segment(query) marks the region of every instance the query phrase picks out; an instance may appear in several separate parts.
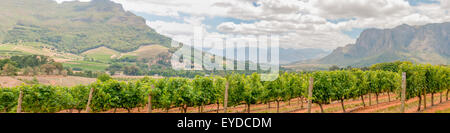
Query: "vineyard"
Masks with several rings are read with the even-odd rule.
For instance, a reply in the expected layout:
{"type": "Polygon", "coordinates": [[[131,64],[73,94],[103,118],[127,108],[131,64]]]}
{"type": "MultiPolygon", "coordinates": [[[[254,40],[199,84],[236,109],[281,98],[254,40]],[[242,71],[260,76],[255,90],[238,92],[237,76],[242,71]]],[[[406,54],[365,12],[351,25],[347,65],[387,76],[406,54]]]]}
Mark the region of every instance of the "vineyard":
{"type": "Polygon", "coordinates": [[[22,86],[0,89],[0,112],[7,112],[52,113],[64,111],[77,112],[105,112],[123,109],[130,113],[134,109],[146,108],[147,112],[158,110],[165,112],[176,109],[184,113],[194,109],[198,112],[220,112],[228,112],[226,108],[237,107],[243,108],[241,112],[251,112],[253,106],[260,108],[260,104],[266,104],[270,107],[272,102],[276,104],[276,112],[280,112],[281,106],[289,106],[292,100],[296,101],[302,107],[308,103],[308,113],[312,105],[319,106],[321,112],[326,112],[323,107],[336,102],[340,104],[341,112],[349,112],[344,102],[356,102],[348,99],[360,99],[363,106],[377,104],[384,100],[391,101],[395,99],[409,99],[418,98],[418,110],[421,110],[421,104],[426,108],[427,95],[431,94],[432,104],[436,94],[440,94],[441,103],[444,93],[448,101],[450,67],[405,63],[391,67],[387,67],[364,71],[358,69],[334,71],[323,71],[296,73],[281,73],[276,81],[261,81],[258,74],[247,75],[231,74],[224,77],[217,76],[205,77],[198,76],[192,79],[186,78],[162,78],[156,79],[146,78],[126,82],[114,80],[100,81],[85,86],[81,85],[73,87],[59,87],[42,85],[22,86]]]}

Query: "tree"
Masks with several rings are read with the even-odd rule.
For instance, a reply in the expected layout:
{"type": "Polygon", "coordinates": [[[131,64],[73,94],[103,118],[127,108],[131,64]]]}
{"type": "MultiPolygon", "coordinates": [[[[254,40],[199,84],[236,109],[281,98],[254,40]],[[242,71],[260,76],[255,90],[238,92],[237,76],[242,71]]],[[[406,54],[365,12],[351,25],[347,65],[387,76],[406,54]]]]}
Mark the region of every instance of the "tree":
{"type": "Polygon", "coordinates": [[[328,104],[330,103],[330,99],[332,96],[331,94],[332,80],[331,80],[329,72],[325,72],[319,71],[320,72],[315,72],[310,76],[313,76],[314,80],[313,87],[312,102],[315,103],[319,104],[319,106],[321,110],[322,114],[324,111],[322,105],[324,104],[328,104]]]}
{"type": "Polygon", "coordinates": [[[292,75],[286,72],[285,73],[280,75],[281,78],[282,76],[281,84],[281,88],[283,88],[282,94],[283,96],[283,101],[288,101],[289,106],[290,105],[290,101],[294,96],[295,87],[294,86],[294,79],[292,75]]]}
{"type": "Polygon", "coordinates": [[[125,85],[127,86],[121,90],[120,95],[121,93],[120,99],[120,103],[122,108],[124,108],[130,113],[132,108],[140,107],[144,105],[141,103],[144,103],[146,99],[145,98],[145,91],[146,90],[142,89],[142,85],[140,81],[135,81],[137,82],[131,82],[125,85]]]}
{"type": "Polygon", "coordinates": [[[69,88],[69,93],[72,95],[73,99],[74,106],[72,107],[75,109],[80,113],[81,111],[82,110],[86,108],[86,105],[88,101],[89,94],[90,88],[89,88],[86,86],[79,85],[74,87],[69,88]]]}
{"type": "Polygon", "coordinates": [[[38,67],[33,67],[32,75],[39,75],[40,73],[40,68],[38,67]]]}
{"type": "Polygon", "coordinates": [[[271,82],[265,82],[265,88],[268,94],[268,96],[271,100],[275,100],[275,101],[277,104],[277,112],[279,112],[279,102],[281,102],[284,98],[283,92],[284,88],[282,88],[283,86],[283,82],[284,78],[281,76],[275,80],[271,82]]]}
{"type": "Polygon", "coordinates": [[[247,105],[247,112],[250,113],[250,105],[252,104],[256,104],[258,101],[262,96],[263,90],[263,86],[261,82],[260,76],[256,73],[253,73],[253,74],[249,76],[246,79],[246,83],[248,83],[244,85],[244,93],[242,94],[244,98],[244,101],[247,105]]]}
{"type": "Polygon", "coordinates": [[[21,86],[21,90],[22,89],[24,94],[23,96],[23,100],[22,107],[24,112],[39,113],[52,113],[57,112],[63,109],[62,105],[66,104],[60,99],[63,99],[65,95],[62,94],[66,94],[60,90],[62,90],[62,89],[58,87],[47,86],[41,85],[35,85],[31,86],[21,86]]]}
{"type": "Polygon", "coordinates": [[[330,71],[340,70],[340,68],[336,65],[334,65],[330,67],[329,70],[330,71]]]}
{"type": "Polygon", "coordinates": [[[4,71],[2,72],[4,75],[11,76],[16,76],[17,74],[18,69],[13,65],[9,64],[5,64],[2,69],[4,71]]]}
{"type": "Polygon", "coordinates": [[[15,62],[17,62],[19,63],[17,67],[21,68],[32,67],[40,66],[40,65],[52,63],[54,62],[50,57],[41,55],[26,55],[24,56],[12,56],[10,59],[15,62]]]}
{"type": "Polygon", "coordinates": [[[406,81],[407,85],[406,90],[406,99],[410,99],[414,97],[419,96],[418,111],[420,111],[421,107],[422,97],[423,91],[422,91],[425,86],[425,78],[424,80],[425,74],[423,70],[420,65],[406,64],[401,64],[399,67],[399,72],[405,72],[407,76],[406,77],[406,81]]]}
{"type": "Polygon", "coordinates": [[[30,67],[26,67],[24,70],[22,75],[28,76],[33,74],[33,69],[30,67]]]}
{"type": "Polygon", "coordinates": [[[396,61],[394,62],[390,62],[374,64],[375,65],[370,66],[370,69],[374,71],[379,70],[394,72],[399,72],[399,66],[402,64],[412,64],[411,62],[405,61],[396,61]]]}
{"type": "Polygon", "coordinates": [[[124,67],[124,74],[129,75],[138,76],[136,75],[141,75],[141,71],[137,66],[133,65],[132,66],[128,66],[124,67]]]}
{"type": "Polygon", "coordinates": [[[216,100],[217,107],[216,112],[219,113],[220,103],[224,103],[224,94],[226,83],[227,82],[225,78],[220,77],[216,76],[215,78],[214,76],[214,88],[213,92],[214,96],[212,97],[215,99],[212,99],[213,101],[216,100]]]}
{"type": "Polygon", "coordinates": [[[100,74],[97,78],[97,80],[102,81],[100,82],[104,82],[112,79],[110,75],[103,73],[104,74],[100,74]]]}
{"type": "Polygon", "coordinates": [[[17,104],[17,100],[19,93],[19,89],[17,88],[1,88],[0,91],[0,112],[2,112],[6,113],[12,111],[12,110],[17,104]]]}
{"type": "Polygon", "coordinates": [[[40,66],[41,70],[42,71],[48,75],[54,74],[53,73],[56,68],[57,70],[56,66],[55,66],[51,64],[45,64],[40,66]]]}
{"type": "Polygon", "coordinates": [[[198,92],[198,96],[196,100],[197,104],[195,105],[198,106],[199,110],[199,112],[202,112],[203,106],[210,103],[215,102],[216,102],[214,98],[212,98],[216,95],[212,92],[214,92],[214,84],[212,79],[208,77],[202,77],[198,75],[193,79],[193,85],[195,92],[198,92]]]}
{"type": "Polygon", "coordinates": [[[69,71],[67,70],[62,70],[61,73],[61,75],[65,77],[69,75],[69,71]]]}
{"type": "Polygon", "coordinates": [[[13,65],[13,66],[17,67],[18,66],[16,62],[15,62],[10,59],[0,59],[0,68],[2,68],[7,64],[13,65]]]}
{"type": "Polygon", "coordinates": [[[355,92],[354,78],[349,71],[335,71],[329,73],[330,75],[332,85],[331,88],[332,95],[332,99],[337,100],[339,100],[341,103],[342,108],[343,112],[346,112],[344,104],[344,100],[347,99],[352,98],[356,96],[354,92],[355,92]]]}
{"type": "Polygon", "coordinates": [[[63,64],[58,62],[55,62],[51,64],[54,65],[56,70],[58,70],[58,74],[62,74],[62,70],[64,69],[63,66],[63,64]]]}
{"type": "Polygon", "coordinates": [[[427,92],[429,92],[432,94],[431,103],[433,107],[434,105],[434,97],[435,93],[441,93],[440,98],[440,102],[442,102],[442,93],[445,82],[446,76],[444,72],[444,70],[441,66],[437,66],[427,65],[425,67],[426,69],[425,76],[427,92]]]}
{"type": "Polygon", "coordinates": [[[356,93],[354,94],[360,96],[362,102],[364,107],[366,106],[364,99],[364,95],[368,94],[367,83],[365,79],[365,76],[363,71],[359,70],[353,70],[353,74],[355,77],[355,87],[356,89],[354,93],[356,93]]]}
{"type": "Polygon", "coordinates": [[[372,104],[372,94],[370,93],[373,93],[377,91],[378,85],[378,80],[376,72],[372,71],[368,71],[364,72],[364,78],[366,85],[369,96],[369,106],[373,105],[372,104]]]}
{"type": "Polygon", "coordinates": [[[245,75],[233,74],[227,76],[227,80],[229,83],[229,88],[228,92],[229,96],[228,101],[228,106],[234,106],[238,105],[244,100],[244,96],[242,95],[245,91],[245,75]]]}
{"type": "Polygon", "coordinates": [[[306,83],[308,82],[308,80],[306,74],[301,73],[301,75],[300,75],[296,73],[292,73],[291,76],[291,80],[293,83],[292,82],[293,91],[292,98],[298,97],[298,102],[301,103],[301,108],[303,108],[303,99],[306,95],[306,92],[308,87],[306,83]]]}
{"type": "Polygon", "coordinates": [[[167,113],[172,106],[172,105],[176,104],[177,98],[178,98],[176,94],[178,88],[180,88],[186,84],[187,82],[187,80],[183,78],[169,78],[165,81],[163,81],[165,84],[161,90],[161,92],[159,102],[160,103],[162,108],[164,108],[167,113]]]}
{"type": "Polygon", "coordinates": [[[176,89],[174,94],[177,95],[174,97],[177,97],[175,101],[175,106],[180,107],[184,113],[187,113],[188,108],[191,107],[195,106],[198,101],[198,100],[200,97],[200,95],[199,90],[193,88],[192,86],[192,82],[190,82],[187,80],[185,80],[183,84],[180,88],[176,89]]]}
{"type": "Polygon", "coordinates": [[[396,92],[396,90],[400,90],[401,84],[401,78],[400,74],[393,72],[387,71],[383,71],[384,74],[381,78],[382,83],[381,87],[383,92],[387,92],[388,96],[388,100],[390,103],[391,99],[391,95],[390,97],[391,92],[396,92]]]}

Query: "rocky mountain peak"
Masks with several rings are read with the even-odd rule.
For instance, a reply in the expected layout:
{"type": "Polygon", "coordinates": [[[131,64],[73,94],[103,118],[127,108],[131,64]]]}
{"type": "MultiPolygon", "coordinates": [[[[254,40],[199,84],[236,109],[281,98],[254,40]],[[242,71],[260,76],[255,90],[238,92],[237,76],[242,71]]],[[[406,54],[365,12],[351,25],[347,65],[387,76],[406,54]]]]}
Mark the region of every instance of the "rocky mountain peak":
{"type": "Polygon", "coordinates": [[[405,60],[409,60],[423,63],[440,64],[448,64],[450,61],[450,39],[449,41],[450,33],[450,22],[444,23],[430,24],[419,26],[412,26],[404,24],[391,29],[366,29],[361,34],[354,45],[350,45],[334,50],[330,55],[320,59],[320,63],[325,64],[354,65],[355,66],[365,66],[386,61],[405,60]]]}

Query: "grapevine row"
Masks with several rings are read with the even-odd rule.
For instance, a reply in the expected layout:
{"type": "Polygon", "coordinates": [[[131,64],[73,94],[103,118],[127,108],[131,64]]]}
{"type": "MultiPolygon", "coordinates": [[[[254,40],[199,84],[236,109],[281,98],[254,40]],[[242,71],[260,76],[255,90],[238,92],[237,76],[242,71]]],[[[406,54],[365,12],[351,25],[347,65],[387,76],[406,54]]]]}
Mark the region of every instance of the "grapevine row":
{"type": "MultiPolygon", "coordinates": [[[[417,97],[422,98],[424,94],[447,93],[448,101],[449,79],[450,70],[448,67],[427,65],[400,64],[398,72],[377,70],[373,71],[362,71],[358,69],[337,71],[320,71],[309,73],[281,73],[276,80],[263,82],[259,74],[245,75],[233,74],[222,77],[217,76],[205,77],[198,76],[192,79],[184,78],[172,78],[154,79],[146,78],[136,81],[122,82],[114,80],[100,81],[85,86],[81,85],[73,87],[59,87],[42,85],[22,86],[0,89],[0,112],[14,112],[17,108],[19,93],[23,92],[21,112],[44,113],[58,112],[64,110],[76,111],[80,112],[86,109],[90,90],[94,90],[90,107],[93,112],[100,112],[122,108],[130,112],[133,108],[146,107],[151,100],[151,108],[163,109],[167,112],[172,108],[178,108],[186,113],[189,108],[198,108],[200,112],[204,112],[203,107],[207,105],[217,105],[217,112],[219,112],[220,106],[224,104],[225,88],[229,87],[227,105],[231,107],[241,105],[246,105],[245,111],[249,112],[252,104],[266,104],[272,102],[277,102],[277,112],[279,112],[279,102],[288,101],[298,97],[302,103],[308,96],[309,79],[313,77],[313,93],[310,99],[313,103],[318,104],[323,112],[322,106],[338,100],[341,104],[343,112],[347,112],[344,105],[345,99],[361,98],[364,103],[364,95],[375,95],[375,100],[378,105],[378,97],[381,93],[394,94],[400,94],[401,86],[401,72],[406,72],[407,78],[406,99],[417,97]]],[[[368,104],[372,104],[372,98],[370,97],[368,104]]]]}

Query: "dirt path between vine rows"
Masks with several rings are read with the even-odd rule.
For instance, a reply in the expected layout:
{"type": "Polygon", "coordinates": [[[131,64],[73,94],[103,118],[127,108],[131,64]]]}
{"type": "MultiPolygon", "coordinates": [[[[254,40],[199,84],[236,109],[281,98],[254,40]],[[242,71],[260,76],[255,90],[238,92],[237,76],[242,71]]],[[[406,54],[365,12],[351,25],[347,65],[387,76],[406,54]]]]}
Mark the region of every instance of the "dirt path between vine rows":
{"type": "MultiPolygon", "coordinates": [[[[358,109],[351,111],[353,113],[372,113],[381,110],[396,106],[400,106],[401,105],[401,101],[399,100],[395,100],[390,102],[384,103],[377,105],[370,106],[358,109]]],[[[412,106],[414,107],[405,108],[405,113],[413,113],[417,111],[417,106],[412,106]]],[[[413,103],[418,101],[420,99],[417,97],[413,97],[415,98],[410,99],[405,102],[405,106],[413,103]]],[[[427,97],[427,101],[431,98],[431,94],[428,94],[427,97]]],[[[429,103],[427,103],[427,105],[432,105],[429,103]]],[[[423,107],[423,102],[422,105],[423,107]]]]}
{"type": "MultiPolygon", "coordinates": [[[[441,105],[444,104],[448,101],[445,101],[445,99],[443,99],[443,103],[439,103],[439,95],[435,95],[434,102],[434,106],[432,106],[431,101],[431,94],[428,94],[427,97],[427,108],[425,109],[423,109],[423,102],[421,105],[422,107],[420,111],[417,111],[417,109],[418,105],[415,105],[411,108],[407,108],[409,109],[405,110],[405,113],[417,113],[429,111],[434,111],[433,107],[434,109],[435,107],[439,106],[438,109],[442,109],[441,110],[450,108],[450,107],[446,107],[441,105]]],[[[439,110],[434,110],[437,111],[439,110]]]]}
{"type": "MultiPolygon", "coordinates": [[[[421,112],[426,113],[437,113],[435,112],[445,110],[450,108],[450,101],[445,101],[445,100],[444,98],[442,103],[437,103],[436,105],[426,109],[423,111],[421,112]]],[[[450,112],[446,112],[446,113],[450,113],[450,112]]]]}
{"type": "Polygon", "coordinates": [[[352,113],[368,113],[376,111],[382,109],[397,105],[397,103],[401,103],[400,100],[394,100],[390,102],[386,102],[369,106],[364,107],[355,109],[350,111],[352,113]]]}
{"type": "MultiPolygon", "coordinates": [[[[228,111],[226,112],[237,113],[246,113],[245,109],[247,108],[245,104],[241,104],[234,107],[227,107],[228,111]]],[[[203,106],[202,113],[217,113],[217,104],[209,104],[211,105],[207,105],[203,106]]],[[[267,109],[267,104],[252,104],[251,107],[251,111],[252,113],[256,113],[267,109]]],[[[147,104],[145,107],[135,108],[131,109],[131,113],[147,113],[148,108],[147,104]]],[[[285,102],[280,102],[280,108],[288,106],[288,107],[292,106],[296,106],[298,102],[298,98],[296,98],[291,100],[291,105],[289,106],[287,101],[285,102]]],[[[180,113],[182,112],[179,107],[175,107],[177,108],[170,108],[168,112],[168,113],[180,113]]],[[[187,110],[188,113],[198,113],[198,107],[189,107],[187,110]]],[[[155,113],[166,113],[167,111],[164,109],[153,109],[152,112],[155,113]]],[[[117,108],[115,112],[116,113],[125,113],[129,112],[125,109],[119,108],[117,108]]],[[[269,109],[273,109],[276,108],[276,102],[271,102],[271,108],[269,109]]],[[[223,106],[221,103],[219,106],[219,113],[223,113],[223,106]]],[[[109,109],[111,110],[104,111],[101,113],[114,113],[114,109],[109,109]]],[[[61,111],[63,112],[67,112],[67,110],[65,111],[61,111]]],[[[305,102],[304,105],[306,105],[305,102]]],[[[83,110],[82,113],[84,112],[83,110]]]]}
{"type": "MultiPolygon", "coordinates": [[[[326,105],[322,105],[323,109],[326,110],[329,108],[332,108],[341,107],[341,103],[337,101],[334,101],[333,103],[326,105]]],[[[362,100],[359,98],[351,101],[344,101],[344,105],[348,105],[362,103],[362,100]]],[[[320,106],[316,104],[313,104],[312,109],[311,107],[311,112],[320,112],[320,106]]],[[[307,111],[307,109],[300,109],[290,112],[291,113],[306,113],[307,111]]],[[[386,95],[384,94],[379,96],[379,100],[386,99],[388,99],[388,95],[386,95]]],[[[365,97],[364,100],[366,104],[367,106],[369,102],[369,99],[365,97]]],[[[373,96],[372,99],[372,103],[376,102],[375,100],[375,96],[373,96]]],[[[391,100],[397,95],[393,94],[389,97],[391,97],[391,100]]],[[[334,113],[332,112],[326,112],[325,110],[325,113],[334,113]]]]}
{"type": "MultiPolygon", "coordinates": [[[[350,108],[346,108],[346,112],[345,113],[351,113],[355,111],[356,110],[362,109],[365,108],[374,106],[375,107],[395,101],[395,98],[394,98],[391,96],[390,102],[389,99],[386,97],[379,98],[379,102],[377,105],[376,100],[371,102],[373,102],[372,105],[368,105],[368,104],[367,102],[365,107],[364,105],[360,103],[360,104],[350,108]]],[[[341,108],[339,108],[341,109],[335,112],[332,113],[344,113],[341,108]]],[[[352,104],[347,104],[350,105],[352,104]]]]}

